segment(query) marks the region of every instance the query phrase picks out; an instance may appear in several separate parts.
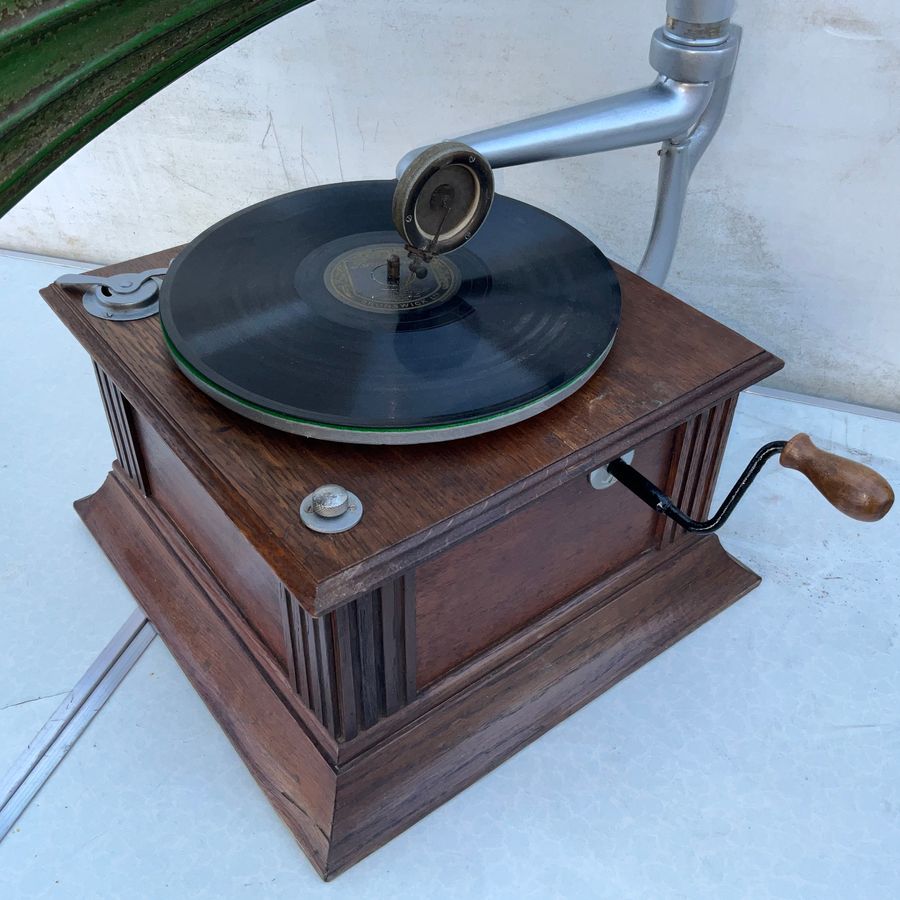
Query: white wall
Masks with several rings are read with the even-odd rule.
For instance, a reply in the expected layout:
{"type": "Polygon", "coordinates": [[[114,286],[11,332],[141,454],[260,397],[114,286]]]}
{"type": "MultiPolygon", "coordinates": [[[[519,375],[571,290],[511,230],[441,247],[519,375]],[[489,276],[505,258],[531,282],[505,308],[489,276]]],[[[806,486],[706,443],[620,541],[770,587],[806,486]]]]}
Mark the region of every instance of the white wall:
{"type": "MultiPolygon", "coordinates": [[[[533,0],[460,0],[426,3],[407,0],[317,0],[227,50],[150,100],[71,159],[0,222],[0,246],[107,262],[178,244],[238,208],[291,189],[331,181],[391,176],[396,159],[413,146],[649,82],[653,74],[646,60],[651,30],[663,21],[664,0],[537,2],[533,0]]],[[[787,368],[772,383],[791,389],[900,410],[900,252],[900,7],[892,0],[870,0],[852,7],[825,0],[741,3],[734,19],[746,28],[729,113],[694,177],[679,248],[667,288],[786,358],[787,368]]],[[[505,170],[498,175],[500,189],[563,216],[591,236],[612,257],[634,268],[641,257],[655,197],[655,147],[505,170]]]]}

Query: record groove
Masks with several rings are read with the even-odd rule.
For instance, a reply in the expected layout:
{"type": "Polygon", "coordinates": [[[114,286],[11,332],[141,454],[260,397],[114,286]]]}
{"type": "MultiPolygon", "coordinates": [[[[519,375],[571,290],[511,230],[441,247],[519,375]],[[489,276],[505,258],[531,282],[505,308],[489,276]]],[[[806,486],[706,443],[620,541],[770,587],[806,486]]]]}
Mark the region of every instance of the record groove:
{"type": "Polygon", "coordinates": [[[603,254],[579,232],[554,217],[524,203],[498,195],[485,225],[463,248],[437,258],[425,281],[408,272],[401,242],[391,223],[392,182],[369,181],[319,187],[274,198],[238,213],[205,231],[178,256],[163,283],[159,306],[165,335],[177,364],[202,390],[244,415],[289,431],[342,441],[399,443],[447,439],[490,430],[539,412],[573,392],[594,372],[611,346],[619,320],[620,298],[617,280],[603,254]],[[402,285],[389,289],[380,255],[393,249],[402,258],[402,285]]]}

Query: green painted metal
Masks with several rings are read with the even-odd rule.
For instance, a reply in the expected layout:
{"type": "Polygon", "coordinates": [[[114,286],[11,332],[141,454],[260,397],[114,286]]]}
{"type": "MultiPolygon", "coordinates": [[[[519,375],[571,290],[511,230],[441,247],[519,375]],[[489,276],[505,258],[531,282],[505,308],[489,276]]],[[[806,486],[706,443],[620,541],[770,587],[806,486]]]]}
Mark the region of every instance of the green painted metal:
{"type": "Polygon", "coordinates": [[[0,3],[0,216],[7,211],[63,161],[136,106],[192,68],[253,31],[311,0],[264,0],[250,3],[233,0],[54,0],[9,0],[0,3]]]}

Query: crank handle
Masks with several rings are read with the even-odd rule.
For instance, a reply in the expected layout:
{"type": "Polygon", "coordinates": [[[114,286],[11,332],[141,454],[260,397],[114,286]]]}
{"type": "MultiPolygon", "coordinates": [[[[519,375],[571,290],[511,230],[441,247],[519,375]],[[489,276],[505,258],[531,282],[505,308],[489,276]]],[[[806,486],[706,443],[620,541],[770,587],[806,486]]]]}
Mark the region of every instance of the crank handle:
{"type": "Polygon", "coordinates": [[[827,500],[844,514],[860,521],[873,522],[885,517],[894,502],[894,492],[885,478],[867,466],[822,450],[814,445],[808,435],[800,433],[788,441],[776,441],[765,445],[756,453],[715,514],[705,521],[697,521],[679,509],[671,498],[622,459],[613,460],[605,468],[607,473],[652,508],[664,514],[690,532],[710,533],[722,526],[768,459],[777,454],[782,465],[803,473],[827,500]]]}
{"type": "Polygon", "coordinates": [[[789,440],[780,454],[780,463],[784,467],[800,471],[833,506],[846,515],[859,521],[872,522],[882,519],[889,511],[894,501],[894,492],[885,478],[871,468],[858,462],[827,452],[815,446],[808,435],[801,433],[789,440]]]}

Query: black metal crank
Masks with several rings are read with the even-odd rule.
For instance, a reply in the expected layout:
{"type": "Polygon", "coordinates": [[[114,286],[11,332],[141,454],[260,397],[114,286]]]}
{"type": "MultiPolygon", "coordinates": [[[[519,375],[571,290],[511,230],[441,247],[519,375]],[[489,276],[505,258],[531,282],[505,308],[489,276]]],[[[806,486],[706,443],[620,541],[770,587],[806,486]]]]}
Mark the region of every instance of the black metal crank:
{"type": "Polygon", "coordinates": [[[605,467],[608,473],[650,507],[662,513],[689,532],[713,533],[725,523],[769,458],[778,454],[783,466],[801,471],[835,507],[847,515],[862,521],[875,521],[883,517],[891,507],[894,497],[891,487],[882,476],[862,464],[827,453],[814,446],[806,435],[797,435],[789,441],[775,441],[766,444],[757,451],[714,515],[704,521],[695,520],[678,507],[668,495],[621,458],[612,461],[605,467]]]}

